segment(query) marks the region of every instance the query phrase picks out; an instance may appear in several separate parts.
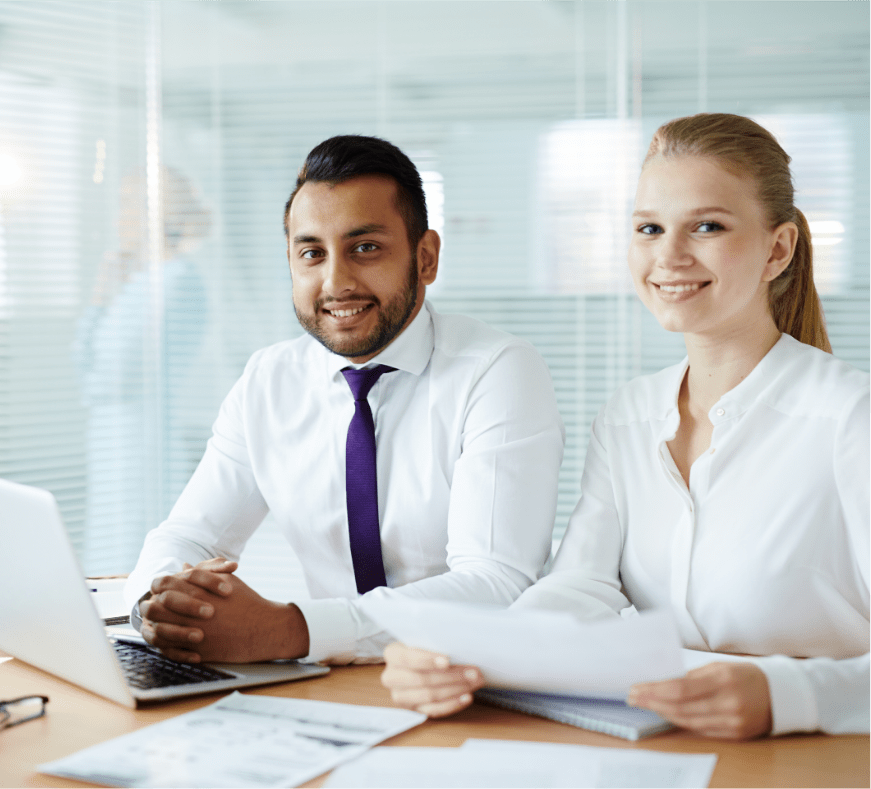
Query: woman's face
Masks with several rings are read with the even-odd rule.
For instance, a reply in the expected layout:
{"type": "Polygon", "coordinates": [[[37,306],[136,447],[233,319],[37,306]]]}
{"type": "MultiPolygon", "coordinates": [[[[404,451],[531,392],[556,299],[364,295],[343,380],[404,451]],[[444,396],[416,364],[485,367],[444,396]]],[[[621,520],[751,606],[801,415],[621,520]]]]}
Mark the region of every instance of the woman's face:
{"type": "Polygon", "coordinates": [[[782,248],[782,228],[769,229],[752,180],[729,172],[712,159],[694,156],[654,157],[644,167],[638,184],[628,258],[634,284],[642,301],[665,329],[720,338],[754,325],[768,316],[768,282],[779,274],[791,256],[794,239],[788,249],[782,248]]]}

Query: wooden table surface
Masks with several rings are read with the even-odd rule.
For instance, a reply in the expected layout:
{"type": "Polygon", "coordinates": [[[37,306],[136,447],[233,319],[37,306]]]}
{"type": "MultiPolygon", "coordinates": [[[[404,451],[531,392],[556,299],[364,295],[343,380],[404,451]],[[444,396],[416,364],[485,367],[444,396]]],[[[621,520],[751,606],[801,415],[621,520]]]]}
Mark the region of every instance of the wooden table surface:
{"type": "MultiPolygon", "coordinates": [[[[744,743],[726,743],[698,737],[682,731],[672,731],[634,743],[540,718],[476,703],[464,712],[450,718],[429,721],[386,742],[387,746],[460,746],[468,737],[551,742],[690,753],[718,753],[718,761],[710,786],[869,787],[869,737],[865,735],[791,735],[744,743]]],[[[142,727],[214,702],[219,694],[156,704],[135,710],[126,709],[14,659],[0,665],[0,699],[33,694],[50,696],[47,716],[0,732],[0,787],[56,787],[85,785],[35,772],[35,766],[142,727]]],[[[250,693],[371,705],[390,706],[390,698],[379,682],[381,666],[334,667],[328,676],[246,690],[250,693]]],[[[306,785],[318,786],[323,778],[306,785]]]]}

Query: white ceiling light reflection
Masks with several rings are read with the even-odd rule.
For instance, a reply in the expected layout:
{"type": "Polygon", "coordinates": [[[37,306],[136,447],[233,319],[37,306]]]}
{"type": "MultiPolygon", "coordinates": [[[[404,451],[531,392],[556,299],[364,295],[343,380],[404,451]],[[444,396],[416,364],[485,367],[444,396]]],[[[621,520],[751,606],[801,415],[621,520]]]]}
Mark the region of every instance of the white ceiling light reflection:
{"type": "Polygon", "coordinates": [[[831,246],[840,243],[843,239],[843,235],[845,231],[844,225],[839,221],[831,220],[809,221],[809,226],[812,238],[812,242],[814,246],[831,246]]]}
{"type": "Polygon", "coordinates": [[[0,188],[13,186],[21,180],[22,174],[22,170],[14,156],[9,154],[0,152],[0,188]]]}

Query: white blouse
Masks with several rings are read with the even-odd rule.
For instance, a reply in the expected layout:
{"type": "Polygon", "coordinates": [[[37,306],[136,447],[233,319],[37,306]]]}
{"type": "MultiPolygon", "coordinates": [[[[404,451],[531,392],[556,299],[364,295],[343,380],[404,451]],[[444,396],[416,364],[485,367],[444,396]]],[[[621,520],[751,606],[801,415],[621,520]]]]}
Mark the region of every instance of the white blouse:
{"type": "Polygon", "coordinates": [[[550,574],[528,589],[514,605],[569,610],[584,618],[611,616],[633,604],[638,610],[669,607],[675,612],[684,644],[691,649],[764,656],[753,660],[766,674],[772,697],[773,733],[820,729],[831,733],[869,731],[869,376],[824,352],[784,335],[744,381],[723,396],[708,414],[714,427],[710,448],[692,464],[688,489],[666,447],[679,426],[678,393],[689,361],[632,381],[618,390],[594,421],[582,483],[582,494],[550,574]]]}

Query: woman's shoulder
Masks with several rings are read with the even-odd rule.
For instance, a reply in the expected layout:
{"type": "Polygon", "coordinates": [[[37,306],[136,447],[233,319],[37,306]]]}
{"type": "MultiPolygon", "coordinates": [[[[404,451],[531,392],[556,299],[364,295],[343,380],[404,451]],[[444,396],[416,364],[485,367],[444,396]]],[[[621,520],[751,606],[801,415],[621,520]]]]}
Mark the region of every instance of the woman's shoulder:
{"type": "Polygon", "coordinates": [[[784,335],[776,347],[777,352],[771,363],[771,384],[764,396],[765,400],[781,409],[805,413],[814,412],[827,412],[834,416],[860,399],[868,396],[871,377],[868,373],[831,354],[784,335]]]}
{"type": "Polygon", "coordinates": [[[665,368],[655,373],[639,376],[619,386],[609,398],[600,413],[600,418],[606,423],[615,425],[666,419],[677,409],[677,395],[687,367],[687,359],[665,368]]]}

